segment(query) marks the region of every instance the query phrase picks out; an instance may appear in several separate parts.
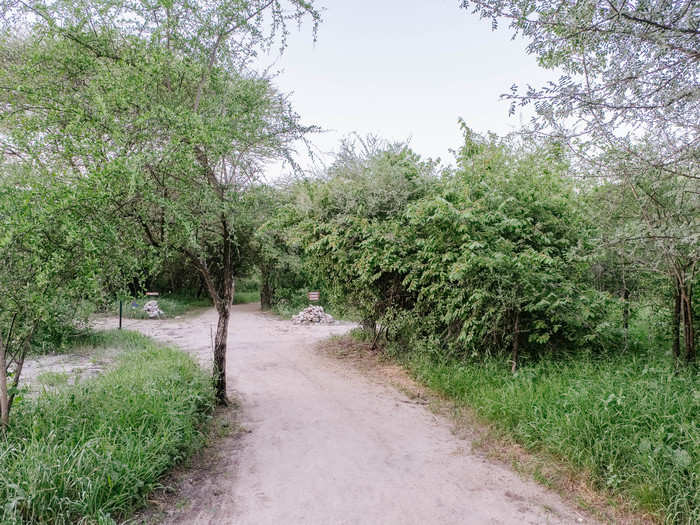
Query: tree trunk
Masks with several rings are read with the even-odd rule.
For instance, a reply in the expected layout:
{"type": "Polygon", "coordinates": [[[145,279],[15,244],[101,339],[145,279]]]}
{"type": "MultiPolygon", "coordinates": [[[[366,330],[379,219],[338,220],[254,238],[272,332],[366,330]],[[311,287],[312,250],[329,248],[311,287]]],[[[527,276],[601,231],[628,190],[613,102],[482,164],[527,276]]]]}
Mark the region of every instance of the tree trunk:
{"type": "Polygon", "coordinates": [[[680,333],[679,333],[681,309],[681,301],[680,290],[677,282],[674,291],[674,307],[672,321],[672,348],[674,359],[677,363],[680,357],[680,333]]]}
{"type": "Polygon", "coordinates": [[[203,279],[200,274],[199,279],[199,283],[197,291],[195,296],[198,300],[201,297],[205,289],[205,284],[203,279]]]}
{"type": "Polygon", "coordinates": [[[696,356],[695,342],[694,323],[692,305],[692,298],[689,291],[687,289],[681,288],[680,300],[681,304],[681,309],[683,324],[683,328],[685,347],[685,357],[687,362],[691,363],[695,362],[696,356]]]}
{"type": "Polygon", "coordinates": [[[272,305],[271,303],[272,299],[272,288],[270,284],[269,279],[263,271],[261,282],[261,289],[260,293],[261,303],[261,309],[266,310],[270,309],[272,305]]]}
{"type": "Polygon", "coordinates": [[[228,328],[230,316],[230,309],[229,305],[222,305],[217,307],[219,316],[217,326],[214,344],[214,358],[213,379],[217,404],[227,406],[228,402],[226,383],[226,362],[227,344],[228,328]]]}
{"type": "Polygon", "coordinates": [[[30,349],[30,341],[34,333],[32,330],[32,335],[26,339],[23,346],[23,350],[16,358],[16,364],[14,372],[14,378],[12,384],[12,393],[9,394],[7,409],[8,415],[12,408],[13,402],[17,393],[20,379],[25,359],[30,349]]]}
{"type": "Polygon", "coordinates": [[[383,332],[386,335],[388,328],[389,327],[381,327],[377,330],[375,330],[375,334],[374,334],[371,346],[372,351],[377,350],[379,348],[378,344],[383,332]]]}
{"type": "Polygon", "coordinates": [[[514,324],[513,340],[512,347],[512,365],[511,372],[515,374],[517,367],[519,344],[519,312],[516,312],[514,324]]]}
{"type": "Polygon", "coordinates": [[[367,317],[361,321],[361,326],[363,330],[370,335],[373,340],[377,337],[377,324],[375,319],[367,317]]]}
{"type": "Polygon", "coordinates": [[[629,301],[630,293],[628,288],[624,288],[622,292],[623,304],[623,327],[624,333],[625,349],[628,345],[630,310],[630,299],[629,301]]]}
{"type": "Polygon", "coordinates": [[[235,282],[229,272],[221,288],[223,293],[220,295],[206,262],[188,254],[195,263],[218,313],[218,319],[214,345],[213,382],[217,403],[225,406],[229,404],[226,392],[226,359],[228,328],[231,308],[235,291],[235,282]]]}
{"type": "Polygon", "coordinates": [[[2,341],[0,339],[0,428],[5,429],[9,422],[9,401],[8,397],[7,374],[6,365],[7,367],[6,358],[5,347],[2,341]]]}

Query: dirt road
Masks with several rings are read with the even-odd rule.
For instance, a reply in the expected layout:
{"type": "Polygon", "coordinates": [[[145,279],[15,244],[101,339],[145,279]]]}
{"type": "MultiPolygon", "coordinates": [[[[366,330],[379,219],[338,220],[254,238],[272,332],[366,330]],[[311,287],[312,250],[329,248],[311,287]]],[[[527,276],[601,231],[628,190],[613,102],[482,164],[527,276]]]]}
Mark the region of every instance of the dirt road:
{"type": "MultiPolygon", "coordinates": [[[[241,399],[242,425],[250,431],[224,447],[208,476],[191,480],[177,506],[167,511],[164,522],[183,524],[399,524],[592,523],[589,519],[567,505],[555,494],[472,452],[469,441],[453,436],[450,423],[431,413],[426,407],[412,403],[404,394],[314,350],[314,343],[323,338],[346,331],[347,325],[300,327],[259,312],[256,305],[234,306],[229,337],[228,366],[231,393],[241,399]]],[[[196,354],[204,364],[210,360],[210,334],[216,319],[213,309],[196,315],[166,321],[126,321],[126,328],[137,329],[196,354]]]]}

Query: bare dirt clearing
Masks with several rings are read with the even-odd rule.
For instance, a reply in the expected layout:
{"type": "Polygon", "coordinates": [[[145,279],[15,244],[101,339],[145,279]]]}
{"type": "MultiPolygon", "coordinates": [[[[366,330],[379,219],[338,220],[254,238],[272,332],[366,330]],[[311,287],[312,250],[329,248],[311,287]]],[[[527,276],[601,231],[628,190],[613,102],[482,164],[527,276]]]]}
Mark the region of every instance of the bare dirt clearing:
{"type": "MultiPolygon", "coordinates": [[[[298,326],[260,312],[257,305],[233,306],[229,339],[228,366],[230,393],[241,401],[240,425],[246,430],[221,441],[203,469],[181,477],[176,504],[160,513],[163,523],[194,524],[324,524],[593,523],[590,518],[567,505],[558,495],[518,476],[508,468],[473,452],[469,436],[455,437],[451,424],[406,394],[314,349],[317,342],[329,336],[346,332],[351,325],[298,326]]],[[[125,328],[138,330],[163,342],[173,343],[197,356],[204,365],[211,362],[210,332],[217,319],[213,309],[193,315],[162,321],[126,320],[125,328]]]]}
{"type": "Polygon", "coordinates": [[[113,361],[118,350],[109,348],[101,348],[98,352],[63,354],[52,354],[27,358],[22,369],[21,385],[28,387],[31,393],[36,393],[45,388],[50,388],[64,384],[73,384],[96,376],[103,372],[108,365],[113,361]]]}

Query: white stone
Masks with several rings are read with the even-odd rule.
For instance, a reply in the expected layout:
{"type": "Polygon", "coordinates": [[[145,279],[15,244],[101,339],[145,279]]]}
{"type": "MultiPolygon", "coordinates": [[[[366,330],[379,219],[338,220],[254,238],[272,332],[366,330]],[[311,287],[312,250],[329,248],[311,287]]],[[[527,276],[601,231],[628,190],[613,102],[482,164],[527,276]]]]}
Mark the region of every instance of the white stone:
{"type": "Polygon", "coordinates": [[[152,300],[145,303],[143,307],[143,311],[148,315],[148,317],[152,319],[164,314],[164,312],[160,309],[157,301],[152,300]]]}
{"type": "Polygon", "coordinates": [[[322,306],[317,306],[311,305],[304,309],[296,315],[292,317],[292,323],[297,325],[318,324],[331,324],[335,322],[332,316],[326,314],[322,306]]]}

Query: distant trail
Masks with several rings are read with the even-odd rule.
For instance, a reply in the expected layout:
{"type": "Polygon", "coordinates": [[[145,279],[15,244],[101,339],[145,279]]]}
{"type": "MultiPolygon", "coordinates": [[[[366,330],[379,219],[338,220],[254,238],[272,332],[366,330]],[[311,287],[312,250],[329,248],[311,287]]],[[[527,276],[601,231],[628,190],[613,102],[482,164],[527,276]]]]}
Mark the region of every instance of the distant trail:
{"type": "MultiPolygon", "coordinates": [[[[471,442],[454,436],[449,423],[391,387],[372,380],[358,371],[312,349],[319,339],[345,332],[349,325],[299,327],[260,312],[257,305],[240,305],[233,308],[229,340],[228,364],[229,386],[242,403],[242,425],[250,431],[221,449],[213,467],[205,474],[195,475],[185,484],[178,508],[167,509],[164,523],[271,525],[300,524],[495,524],[594,523],[589,518],[566,505],[559,496],[519,476],[507,468],[471,452],[471,442]]],[[[125,328],[136,329],[196,354],[204,364],[210,359],[210,327],[216,323],[216,313],[208,309],[200,314],[160,322],[127,320],[125,328]]]]}

